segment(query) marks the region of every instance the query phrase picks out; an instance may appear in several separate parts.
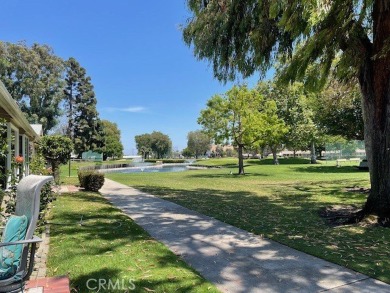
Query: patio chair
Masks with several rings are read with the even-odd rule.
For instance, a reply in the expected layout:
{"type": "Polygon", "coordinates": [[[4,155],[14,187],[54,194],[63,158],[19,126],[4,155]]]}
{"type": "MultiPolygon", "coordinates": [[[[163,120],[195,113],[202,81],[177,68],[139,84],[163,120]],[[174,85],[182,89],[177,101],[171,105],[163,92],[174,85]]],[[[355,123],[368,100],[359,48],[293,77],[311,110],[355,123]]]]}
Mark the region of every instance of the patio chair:
{"type": "Polygon", "coordinates": [[[18,184],[17,189],[15,215],[9,217],[3,233],[2,241],[0,244],[0,292],[19,292],[24,289],[25,282],[31,274],[34,266],[34,257],[37,243],[43,241],[39,238],[33,235],[36,228],[40,209],[40,193],[43,185],[52,180],[52,176],[29,175],[23,178],[18,184]]]}

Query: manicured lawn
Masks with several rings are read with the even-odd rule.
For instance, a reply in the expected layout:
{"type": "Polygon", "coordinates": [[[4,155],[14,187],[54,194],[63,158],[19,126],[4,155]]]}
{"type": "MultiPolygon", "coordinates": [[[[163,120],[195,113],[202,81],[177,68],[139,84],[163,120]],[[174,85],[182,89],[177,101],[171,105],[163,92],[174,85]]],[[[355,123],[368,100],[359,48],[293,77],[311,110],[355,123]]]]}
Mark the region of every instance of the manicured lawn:
{"type": "Polygon", "coordinates": [[[187,207],[249,231],[275,240],[297,249],[331,261],[390,283],[390,229],[376,226],[359,224],[334,227],[328,226],[319,215],[319,211],[326,206],[351,204],[362,205],[365,201],[367,193],[347,190],[369,187],[369,174],[358,170],[353,166],[344,166],[337,168],[334,163],[323,163],[311,166],[306,160],[286,159],[281,160],[281,165],[273,166],[271,160],[245,160],[247,176],[231,175],[237,172],[237,159],[201,160],[200,165],[223,165],[221,169],[198,170],[174,173],[159,173],[107,174],[107,177],[187,207]]]}
{"type": "Polygon", "coordinates": [[[88,290],[87,282],[90,289],[97,288],[99,280],[107,285],[98,292],[127,292],[122,288],[129,288],[129,292],[218,292],[214,286],[206,281],[163,245],[152,238],[129,218],[111,205],[97,193],[78,192],[73,194],[63,194],[55,201],[50,217],[50,248],[48,262],[48,272],[49,276],[69,275],[73,292],[97,292],[98,290],[88,290]],[[125,287],[107,287],[110,279],[113,285],[117,282],[125,287]]]}

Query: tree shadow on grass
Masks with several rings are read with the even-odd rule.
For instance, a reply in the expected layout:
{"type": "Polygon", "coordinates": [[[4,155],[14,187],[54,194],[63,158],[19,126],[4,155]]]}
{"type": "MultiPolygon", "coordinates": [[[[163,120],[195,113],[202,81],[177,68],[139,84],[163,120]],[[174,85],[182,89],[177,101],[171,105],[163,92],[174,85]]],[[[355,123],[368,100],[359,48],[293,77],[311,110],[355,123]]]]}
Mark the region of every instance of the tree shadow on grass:
{"type": "MultiPolygon", "coordinates": [[[[53,256],[49,256],[49,269],[56,271],[63,274],[69,271],[73,292],[127,292],[146,292],[148,288],[153,292],[191,292],[191,288],[195,286],[209,286],[207,282],[175,255],[156,241],[131,219],[116,208],[99,194],[86,193],[66,194],[73,202],[77,199],[86,207],[90,201],[105,204],[95,209],[90,207],[85,209],[58,209],[53,211],[53,217],[51,221],[51,243],[53,256]],[[183,271],[177,279],[174,274],[170,277],[165,268],[183,271]],[[139,258],[146,258],[153,260],[144,264],[139,258]],[[150,254],[140,253],[140,251],[147,250],[150,254]],[[159,272],[152,271],[155,267],[159,272]]],[[[215,292],[212,288],[211,292],[215,292]]]]}
{"type": "Polygon", "coordinates": [[[245,173],[245,175],[236,174],[238,170],[236,170],[236,172],[231,171],[227,172],[222,170],[218,170],[218,174],[217,171],[211,174],[212,173],[207,174],[207,173],[196,174],[195,172],[192,174],[188,174],[187,177],[198,178],[213,178],[217,179],[220,178],[237,179],[247,177],[266,177],[270,176],[269,174],[261,173],[245,173]]]}
{"type": "Polygon", "coordinates": [[[300,199],[312,197],[314,194],[324,196],[330,197],[334,197],[340,203],[348,201],[348,202],[352,201],[361,202],[365,201],[367,194],[360,192],[355,192],[347,190],[350,185],[357,186],[362,186],[367,182],[364,180],[355,180],[346,185],[345,180],[337,180],[332,182],[326,181],[314,182],[310,183],[298,184],[293,183],[291,184],[285,184],[278,186],[273,187],[273,194],[285,199],[289,198],[291,199],[296,198],[300,199]]]}
{"type": "MultiPolygon", "coordinates": [[[[193,277],[178,278],[173,274],[167,277],[155,276],[150,275],[150,270],[145,270],[144,277],[138,275],[134,275],[130,272],[125,272],[119,269],[112,269],[104,268],[100,269],[80,275],[76,278],[72,278],[70,284],[71,288],[71,292],[116,292],[120,293],[127,292],[191,292],[195,287],[203,285],[206,289],[208,282],[198,275],[196,271],[190,268],[182,261],[178,262],[176,257],[168,255],[159,258],[159,263],[171,266],[173,265],[179,269],[183,269],[193,272],[193,277]]],[[[208,290],[208,292],[217,292],[214,290],[208,290]]]]}
{"type": "MultiPolygon", "coordinates": [[[[302,249],[306,252],[315,255],[324,257],[324,253],[330,255],[334,252],[333,244],[339,245],[341,251],[348,249],[344,242],[348,245],[354,245],[354,241],[361,238],[364,233],[356,230],[346,230],[341,233],[328,227],[318,215],[319,208],[334,202],[329,201],[321,202],[314,198],[314,192],[320,192],[317,186],[302,189],[298,186],[289,186],[288,190],[279,190],[281,194],[273,196],[260,196],[253,192],[230,191],[207,188],[198,188],[190,190],[163,187],[143,186],[134,186],[134,187],[148,193],[170,201],[190,209],[240,228],[260,235],[271,236],[275,239],[295,248],[302,249]]],[[[143,211],[142,213],[138,208],[133,211],[138,220],[153,228],[157,235],[171,234],[174,243],[180,235],[182,228],[184,232],[192,229],[190,225],[197,225],[207,234],[214,227],[205,223],[195,214],[187,215],[174,206],[166,206],[160,207],[156,201],[149,197],[128,196],[116,197],[112,195],[114,202],[121,205],[129,204],[129,214],[132,214],[131,202],[137,203],[143,211]],[[155,215],[161,215],[161,218],[155,219],[155,215]],[[177,213],[178,217],[170,216],[177,213]]],[[[243,260],[231,260],[227,254],[226,258],[231,262],[224,267],[215,268],[213,274],[219,278],[215,281],[222,283],[226,281],[223,277],[223,272],[233,263],[235,277],[239,278],[252,272],[245,264],[262,250],[267,251],[267,247],[251,247],[243,260]]],[[[199,241],[203,242],[207,240],[202,238],[190,240],[186,235],[186,244],[196,256],[190,259],[195,262],[210,263],[214,260],[214,255],[221,255],[218,236],[213,242],[207,242],[213,252],[206,261],[199,256],[203,253],[202,247],[197,246],[199,241]]],[[[294,267],[294,260],[290,262],[279,256],[276,250],[274,263],[276,267],[286,265],[286,261],[294,267]]],[[[306,282],[310,283],[308,275],[298,272],[301,283],[292,285],[298,286],[306,282]]],[[[358,269],[361,263],[371,266],[376,266],[370,259],[364,259],[360,264],[360,259],[353,268],[358,269]]],[[[254,283],[244,283],[239,283],[245,287],[242,292],[248,292],[254,289],[254,283]]],[[[346,265],[345,259],[332,257],[330,259],[342,265],[346,265]]],[[[266,281],[261,284],[257,282],[256,286],[266,286],[270,283],[266,281]]],[[[334,193],[333,187],[323,192],[334,193]]],[[[340,199],[335,195],[334,203],[339,203],[340,199]]],[[[387,272],[382,272],[381,277],[385,276],[387,272]]],[[[360,253],[358,252],[354,257],[359,257],[360,253]]],[[[367,242],[367,249],[371,249],[367,242]]],[[[240,237],[234,234],[233,238],[240,237]]]]}
{"type": "MultiPolygon", "coordinates": [[[[230,191],[204,188],[200,188],[189,190],[159,187],[153,186],[133,186],[142,191],[176,203],[231,224],[244,229],[261,234],[273,233],[275,228],[265,223],[269,222],[274,223],[276,222],[285,224],[294,223],[300,219],[305,223],[315,226],[324,222],[318,215],[318,211],[326,206],[340,204],[363,204],[366,198],[366,194],[351,192],[347,192],[344,185],[346,181],[332,182],[341,186],[335,186],[330,184],[321,186],[315,183],[311,185],[287,184],[267,186],[273,196],[261,196],[252,192],[242,191],[230,191]],[[323,202],[319,197],[325,198],[323,202]],[[280,218],[274,218],[276,214],[280,218]],[[268,228],[262,231],[262,227],[268,228]]],[[[354,181],[355,185],[361,181],[354,181]]]]}
{"type": "MultiPolygon", "coordinates": [[[[306,164],[310,164],[310,160],[302,158],[279,158],[278,161],[280,165],[289,165],[306,164]]],[[[269,158],[265,159],[260,159],[262,160],[256,159],[249,159],[244,162],[246,162],[252,165],[275,165],[273,159],[267,159],[269,158]]]]}
{"type": "Polygon", "coordinates": [[[343,166],[339,167],[335,166],[312,166],[306,167],[292,167],[293,172],[312,173],[361,173],[363,172],[354,166],[343,166]]]}

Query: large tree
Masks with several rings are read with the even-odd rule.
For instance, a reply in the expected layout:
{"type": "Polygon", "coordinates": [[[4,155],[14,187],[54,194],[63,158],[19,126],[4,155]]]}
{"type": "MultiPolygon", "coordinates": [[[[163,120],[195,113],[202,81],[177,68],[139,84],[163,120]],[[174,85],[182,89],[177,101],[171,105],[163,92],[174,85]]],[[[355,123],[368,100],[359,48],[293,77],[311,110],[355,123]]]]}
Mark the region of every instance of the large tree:
{"type": "Polygon", "coordinates": [[[0,78],[12,96],[17,102],[22,110],[26,115],[30,123],[38,123],[43,125],[44,134],[58,123],[57,118],[62,114],[59,105],[62,98],[64,63],[62,59],[54,55],[53,50],[48,46],[44,45],[34,44],[30,47],[23,43],[14,44],[5,42],[0,42],[0,78]]]}
{"type": "Polygon", "coordinates": [[[314,100],[312,104],[312,108],[314,111],[316,121],[321,129],[328,135],[338,135],[350,140],[364,140],[364,129],[361,100],[362,98],[360,90],[356,83],[341,83],[335,79],[331,79],[324,89],[319,95],[319,99],[314,100]]]}
{"type": "Polygon", "coordinates": [[[152,153],[156,158],[160,159],[170,153],[172,149],[172,142],[168,135],[162,133],[158,131],[154,131],[151,133],[147,133],[135,136],[135,140],[138,153],[142,155],[144,159],[148,158],[152,153]]]}
{"type": "Polygon", "coordinates": [[[80,97],[83,93],[83,85],[86,81],[86,73],[85,69],[81,67],[77,60],[73,58],[69,58],[65,63],[66,67],[65,86],[63,92],[64,96],[63,100],[65,108],[65,113],[67,120],[66,134],[70,137],[74,144],[75,119],[76,115],[76,98],[80,100],[80,97]]]}
{"type": "Polygon", "coordinates": [[[121,158],[123,155],[123,146],[121,142],[121,133],[116,123],[111,122],[107,120],[102,120],[102,122],[104,130],[105,147],[104,148],[104,156],[105,158],[109,157],[114,158],[121,158]]]}
{"type": "Polygon", "coordinates": [[[172,149],[172,142],[168,135],[164,134],[163,133],[158,131],[155,131],[151,133],[151,148],[153,152],[158,159],[162,159],[162,158],[170,153],[172,149]]]}
{"type": "Polygon", "coordinates": [[[209,136],[205,132],[198,130],[196,131],[192,131],[188,133],[187,138],[187,149],[194,154],[197,160],[200,155],[204,155],[210,148],[211,140],[209,136]]]}
{"type": "Polygon", "coordinates": [[[139,153],[141,155],[143,159],[148,159],[151,154],[152,150],[152,141],[151,134],[147,133],[143,134],[137,135],[135,137],[136,147],[138,151],[138,155],[139,153]]]}
{"type": "Polygon", "coordinates": [[[276,84],[273,82],[260,82],[257,86],[257,90],[267,99],[275,101],[277,108],[277,113],[279,118],[282,119],[289,128],[289,131],[285,133],[283,140],[284,146],[293,151],[311,149],[311,162],[316,164],[316,155],[315,148],[321,137],[321,133],[315,119],[311,103],[313,94],[306,91],[303,84],[297,82],[285,86],[276,84]]]}
{"type": "Polygon", "coordinates": [[[278,58],[284,64],[282,80],[287,81],[303,78],[308,85],[319,87],[325,83],[331,69],[335,68],[338,76],[349,79],[354,77],[358,79],[362,95],[365,143],[370,172],[371,190],[364,208],[364,213],[376,213],[382,223],[389,222],[390,216],[390,143],[390,58],[390,4],[383,0],[361,1],[352,0],[320,1],[303,0],[299,1],[251,0],[246,1],[236,0],[188,0],[188,5],[193,14],[183,31],[185,42],[194,47],[195,56],[212,61],[216,77],[222,80],[233,79],[238,71],[245,76],[249,76],[258,70],[264,74],[278,58]]]}
{"type": "Polygon", "coordinates": [[[208,101],[206,109],[202,110],[198,119],[198,122],[209,135],[213,138],[215,143],[220,143],[230,141],[237,147],[238,151],[239,169],[237,174],[245,175],[243,160],[243,152],[245,148],[251,148],[262,140],[274,145],[279,137],[278,133],[283,132],[280,127],[283,123],[276,116],[276,104],[272,101],[264,101],[263,97],[255,90],[251,90],[244,86],[235,86],[224,95],[215,95],[208,101]]]}
{"type": "Polygon", "coordinates": [[[42,154],[46,160],[51,166],[53,174],[56,184],[60,184],[60,165],[65,164],[69,161],[73,147],[70,138],[64,136],[58,135],[51,136],[43,136],[38,143],[39,143],[40,150],[42,154]]]}
{"type": "Polygon", "coordinates": [[[100,152],[104,152],[104,130],[96,107],[97,103],[91,79],[87,74],[85,69],[73,58],[71,58],[65,63],[67,64],[66,81],[66,87],[64,90],[64,99],[67,111],[68,125],[67,133],[72,139],[74,146],[75,153],[81,156],[82,153],[89,150],[100,152]]]}

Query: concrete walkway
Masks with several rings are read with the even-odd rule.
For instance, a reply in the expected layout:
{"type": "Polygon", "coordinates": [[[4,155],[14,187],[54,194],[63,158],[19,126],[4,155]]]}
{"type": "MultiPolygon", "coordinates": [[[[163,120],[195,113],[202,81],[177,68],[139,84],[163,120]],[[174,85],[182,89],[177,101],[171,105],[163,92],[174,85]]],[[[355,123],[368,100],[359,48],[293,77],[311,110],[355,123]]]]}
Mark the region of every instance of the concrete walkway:
{"type": "Polygon", "coordinates": [[[190,265],[207,279],[212,282],[223,292],[259,292],[263,293],[272,292],[368,292],[390,292],[390,285],[381,282],[334,264],[306,254],[267,239],[258,236],[172,203],[141,192],[130,187],[106,179],[105,183],[100,192],[116,206],[120,208],[155,238],[168,246],[170,250],[179,255],[190,265]]]}

